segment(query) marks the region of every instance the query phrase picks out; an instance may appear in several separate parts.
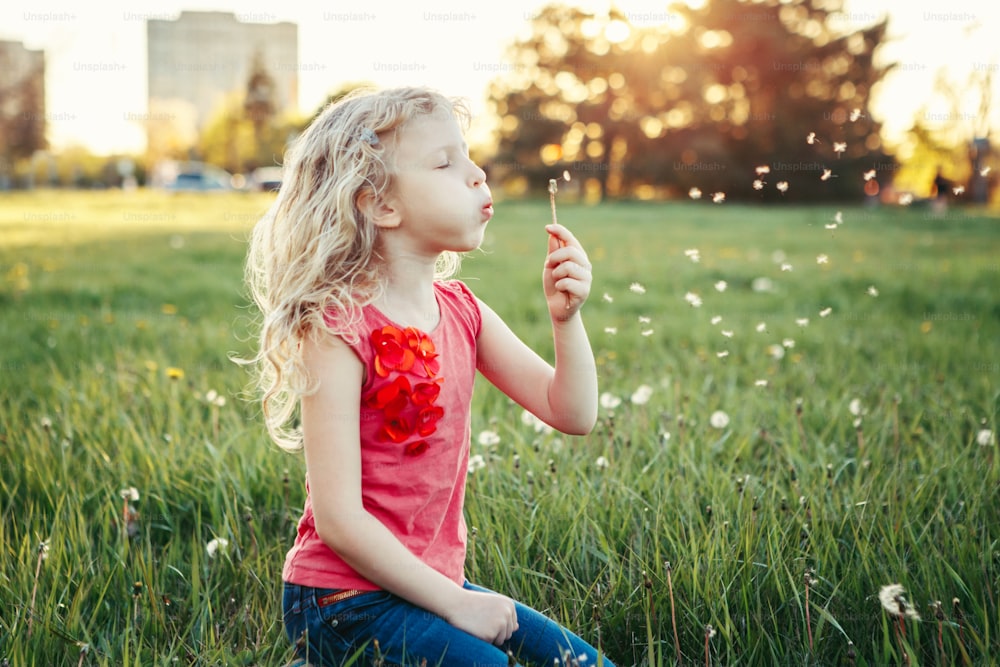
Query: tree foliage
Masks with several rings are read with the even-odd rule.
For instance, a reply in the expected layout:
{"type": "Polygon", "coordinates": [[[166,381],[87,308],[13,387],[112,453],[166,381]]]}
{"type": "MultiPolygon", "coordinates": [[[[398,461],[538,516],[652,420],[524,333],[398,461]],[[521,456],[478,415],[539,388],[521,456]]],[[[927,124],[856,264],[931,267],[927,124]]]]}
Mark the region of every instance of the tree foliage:
{"type": "MultiPolygon", "coordinates": [[[[15,161],[30,157],[37,151],[48,147],[45,135],[46,125],[44,95],[44,64],[40,61],[35,67],[23,72],[23,76],[17,78],[0,89],[0,173],[8,172],[15,161]]],[[[8,62],[0,62],[0,66],[12,67],[8,62]]]]}
{"type": "Polygon", "coordinates": [[[508,70],[491,83],[491,104],[501,120],[499,146],[493,169],[499,179],[529,179],[532,188],[543,188],[549,178],[567,168],[593,192],[602,196],[680,195],[694,187],[706,192],[722,191],[732,198],[759,199],[856,198],[875,185],[862,179],[864,171],[888,169],[891,161],[882,153],[878,125],[867,112],[872,89],[889,68],[874,66],[873,55],[886,33],[886,21],[858,31],[838,31],[838,12],[829,3],[816,0],[761,1],[709,0],[699,9],[675,5],[656,22],[630,22],[631,16],[615,9],[598,16],[577,8],[550,4],[532,19],[530,35],[512,45],[508,70]],[[765,164],[771,171],[759,176],[754,169],[765,164]],[[790,185],[785,193],[774,187],[783,180],[790,185]]]}

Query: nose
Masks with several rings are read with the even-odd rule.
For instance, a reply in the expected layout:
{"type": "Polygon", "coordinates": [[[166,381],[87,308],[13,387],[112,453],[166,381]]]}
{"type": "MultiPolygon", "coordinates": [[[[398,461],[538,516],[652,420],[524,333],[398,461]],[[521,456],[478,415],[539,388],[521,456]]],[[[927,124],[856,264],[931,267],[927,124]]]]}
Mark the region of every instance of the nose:
{"type": "Polygon", "coordinates": [[[484,170],[476,164],[472,163],[471,185],[474,187],[478,187],[484,184],[486,180],[486,174],[484,170]]]}

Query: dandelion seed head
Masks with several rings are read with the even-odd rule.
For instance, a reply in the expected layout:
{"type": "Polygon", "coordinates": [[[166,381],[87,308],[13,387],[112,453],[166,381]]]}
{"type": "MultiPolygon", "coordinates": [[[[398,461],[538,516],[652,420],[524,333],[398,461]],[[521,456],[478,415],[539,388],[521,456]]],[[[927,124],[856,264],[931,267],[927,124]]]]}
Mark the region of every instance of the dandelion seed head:
{"type": "Polygon", "coordinates": [[[702,304],[702,299],[696,294],[692,292],[687,292],[684,297],[687,302],[693,307],[700,307],[702,304]]]}
{"type": "Polygon", "coordinates": [[[468,474],[474,474],[476,471],[486,467],[486,462],[484,457],[480,454],[475,454],[468,459],[467,470],[468,474]]]}
{"type": "Polygon", "coordinates": [[[756,330],[758,333],[762,333],[766,332],[766,323],[764,322],[760,322],[755,326],[756,330]]]}
{"type": "Polygon", "coordinates": [[[554,429],[528,410],[523,410],[521,416],[521,421],[523,425],[530,427],[534,430],[535,433],[551,433],[554,429]]]}
{"type": "Polygon", "coordinates": [[[206,551],[209,558],[214,558],[219,551],[225,551],[229,545],[229,541],[224,538],[214,538],[206,544],[206,551]]]}
{"type": "Polygon", "coordinates": [[[834,222],[839,225],[844,223],[843,222],[843,215],[842,211],[837,211],[834,216],[834,222]]]}
{"type": "Polygon", "coordinates": [[[715,283],[714,288],[719,292],[723,292],[727,289],[728,285],[725,280],[720,280],[715,283]]]}
{"type": "Polygon", "coordinates": [[[636,405],[645,405],[650,399],[653,392],[653,388],[646,384],[641,384],[632,394],[630,398],[631,402],[636,405]]]}
{"type": "Polygon", "coordinates": [[[638,282],[634,282],[630,284],[629,289],[632,292],[636,294],[645,294],[646,290],[644,286],[638,282]]]}
{"type": "Polygon", "coordinates": [[[700,251],[697,249],[688,249],[683,252],[694,264],[700,262],[700,251]]]}
{"type": "Polygon", "coordinates": [[[816,260],[817,264],[824,265],[822,264],[827,264],[829,263],[829,259],[827,255],[825,254],[821,254],[817,256],[816,260]]]}
{"type": "Polygon", "coordinates": [[[782,359],[785,355],[785,351],[783,346],[778,344],[773,344],[768,347],[768,354],[775,359],[778,360],[782,359]]]}
{"type": "Polygon", "coordinates": [[[730,423],[730,419],[727,413],[721,410],[715,410],[710,417],[709,422],[712,427],[718,429],[723,429],[730,423]]]}
{"type": "Polygon", "coordinates": [[[877,288],[873,285],[868,287],[866,292],[870,296],[874,297],[878,297],[879,296],[879,292],[877,288]]]}
{"type": "Polygon", "coordinates": [[[977,433],[976,440],[977,444],[981,446],[990,446],[993,442],[994,435],[992,430],[988,429],[980,429],[977,433]]]}
{"type": "Polygon", "coordinates": [[[880,602],[885,610],[892,615],[898,617],[905,616],[919,621],[920,616],[905,598],[905,590],[901,584],[890,584],[881,587],[878,595],[880,602]]]}
{"type": "Polygon", "coordinates": [[[619,397],[609,392],[603,392],[599,398],[599,402],[602,407],[607,410],[613,410],[621,405],[622,399],[619,397]]]}
{"type": "Polygon", "coordinates": [[[860,398],[853,398],[849,403],[848,409],[851,414],[855,416],[858,416],[862,414],[862,404],[860,398]]]}
{"type": "Polygon", "coordinates": [[[569,171],[568,170],[564,170],[562,177],[566,182],[570,182],[571,180],[571,176],[569,171]]]}
{"type": "Polygon", "coordinates": [[[651,322],[651,318],[649,316],[639,315],[637,319],[640,324],[648,324],[651,322]]]}
{"type": "Polygon", "coordinates": [[[128,487],[120,490],[120,496],[124,499],[130,501],[138,501],[140,497],[138,490],[134,487],[128,487]]]}
{"type": "Polygon", "coordinates": [[[599,456],[595,462],[595,466],[599,469],[603,470],[608,468],[610,464],[608,459],[604,456],[599,456]]]}
{"type": "Polygon", "coordinates": [[[791,338],[785,338],[782,342],[782,347],[784,348],[791,349],[795,347],[795,340],[791,338]]]}
{"type": "Polygon", "coordinates": [[[478,434],[477,441],[479,444],[485,447],[491,447],[499,444],[501,440],[499,434],[493,430],[483,430],[478,434]]]}

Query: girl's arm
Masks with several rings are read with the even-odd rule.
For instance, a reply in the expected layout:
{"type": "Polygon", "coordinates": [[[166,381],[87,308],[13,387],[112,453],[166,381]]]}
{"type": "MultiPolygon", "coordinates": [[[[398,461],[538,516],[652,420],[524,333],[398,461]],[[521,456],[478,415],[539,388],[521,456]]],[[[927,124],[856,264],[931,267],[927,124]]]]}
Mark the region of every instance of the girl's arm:
{"type": "Polygon", "coordinates": [[[379,521],[365,510],[362,502],[359,412],[363,365],[346,344],[337,337],[327,336],[320,342],[308,340],[303,343],[303,357],[312,377],[319,382],[318,390],[302,399],[302,424],[305,454],[316,529],[321,539],[357,572],[376,585],[442,617],[460,629],[494,644],[505,642],[517,627],[514,602],[504,596],[467,590],[419,560],[379,521]]]}
{"type": "Polygon", "coordinates": [[[597,417],[597,392],[596,365],[579,309],[589,295],[591,280],[590,264],[580,242],[563,225],[553,224],[546,227],[549,234],[549,247],[543,271],[543,288],[552,320],[555,355],[554,367],[550,365],[520,340],[493,310],[481,301],[482,323],[478,340],[478,365],[480,372],[504,393],[551,426],[565,433],[582,435],[591,432],[597,417]]]}

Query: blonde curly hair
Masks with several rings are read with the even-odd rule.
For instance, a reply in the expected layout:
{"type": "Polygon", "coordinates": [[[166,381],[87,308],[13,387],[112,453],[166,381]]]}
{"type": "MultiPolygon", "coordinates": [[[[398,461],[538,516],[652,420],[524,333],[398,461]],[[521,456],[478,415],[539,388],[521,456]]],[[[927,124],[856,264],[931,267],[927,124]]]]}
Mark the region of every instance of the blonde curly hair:
{"type": "MultiPolygon", "coordinates": [[[[364,215],[358,204],[360,195],[382,196],[393,188],[392,148],[397,132],[415,118],[445,110],[468,122],[468,110],[462,102],[425,88],[398,88],[385,90],[359,89],[328,105],[293,143],[285,157],[283,181],[274,204],[253,228],[244,277],[261,317],[256,355],[240,362],[254,365],[255,392],[260,395],[264,419],[270,437],[281,448],[292,451],[302,448],[302,433],[293,423],[300,398],[316,388],[302,360],[301,341],[327,331],[353,341],[350,327],[359,321],[361,307],[379,297],[384,289],[378,228],[364,215]],[[334,329],[323,318],[329,310],[339,314],[334,329]]],[[[443,253],[438,262],[437,278],[454,275],[460,258],[454,253],[443,253]]]]}

